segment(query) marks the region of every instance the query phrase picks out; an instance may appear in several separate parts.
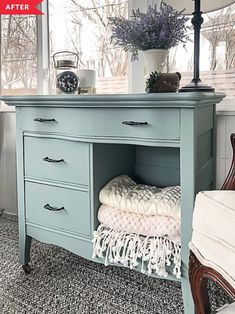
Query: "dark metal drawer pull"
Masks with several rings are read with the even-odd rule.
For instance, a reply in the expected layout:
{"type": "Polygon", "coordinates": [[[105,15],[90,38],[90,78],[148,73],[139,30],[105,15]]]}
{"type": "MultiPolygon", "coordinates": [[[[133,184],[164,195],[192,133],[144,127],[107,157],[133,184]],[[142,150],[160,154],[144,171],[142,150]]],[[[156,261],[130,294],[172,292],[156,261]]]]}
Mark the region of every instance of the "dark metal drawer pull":
{"type": "Polygon", "coordinates": [[[66,209],[63,207],[59,208],[53,207],[48,204],[47,203],[44,207],[44,209],[46,209],[52,211],[60,211],[66,209]]]}
{"type": "Polygon", "coordinates": [[[37,122],[56,122],[56,120],[55,119],[51,119],[39,118],[35,118],[34,121],[37,122]]]}
{"type": "Polygon", "coordinates": [[[64,162],[64,159],[57,160],[53,159],[48,158],[50,157],[46,157],[42,159],[44,160],[43,161],[47,162],[56,163],[64,162]]]}
{"type": "Polygon", "coordinates": [[[122,124],[125,125],[131,126],[144,125],[148,125],[148,122],[142,122],[128,121],[123,121],[122,124]]]}

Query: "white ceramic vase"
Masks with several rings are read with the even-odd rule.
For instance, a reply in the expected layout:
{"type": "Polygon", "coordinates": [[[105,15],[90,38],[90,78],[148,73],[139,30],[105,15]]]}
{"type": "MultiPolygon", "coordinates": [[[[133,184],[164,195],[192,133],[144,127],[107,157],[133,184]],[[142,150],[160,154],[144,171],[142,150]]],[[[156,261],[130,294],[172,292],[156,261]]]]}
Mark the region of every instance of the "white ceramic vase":
{"type": "Polygon", "coordinates": [[[152,49],[144,51],[143,52],[144,59],[145,65],[145,76],[149,76],[151,72],[157,71],[158,72],[166,72],[167,58],[168,54],[168,50],[158,49],[152,49]]]}

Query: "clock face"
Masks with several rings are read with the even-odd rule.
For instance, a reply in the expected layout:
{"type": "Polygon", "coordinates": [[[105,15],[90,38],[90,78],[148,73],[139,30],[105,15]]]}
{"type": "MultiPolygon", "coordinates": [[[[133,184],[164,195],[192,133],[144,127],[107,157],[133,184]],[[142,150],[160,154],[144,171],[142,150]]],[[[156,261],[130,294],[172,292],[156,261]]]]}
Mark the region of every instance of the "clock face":
{"type": "Polygon", "coordinates": [[[77,75],[74,72],[70,71],[64,71],[66,72],[59,73],[57,76],[57,87],[61,92],[66,93],[74,93],[78,90],[79,84],[79,79],[77,75]]]}

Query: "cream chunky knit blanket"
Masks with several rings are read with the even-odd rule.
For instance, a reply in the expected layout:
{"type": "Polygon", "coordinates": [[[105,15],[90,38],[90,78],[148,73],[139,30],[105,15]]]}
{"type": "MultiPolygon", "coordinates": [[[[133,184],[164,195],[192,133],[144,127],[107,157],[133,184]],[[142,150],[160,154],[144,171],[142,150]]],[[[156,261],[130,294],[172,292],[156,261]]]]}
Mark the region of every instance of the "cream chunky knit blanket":
{"type": "Polygon", "coordinates": [[[180,219],[181,210],[180,207],[180,186],[175,186],[163,188],[159,188],[152,186],[138,184],[126,175],[122,175],[113,179],[109,182],[105,186],[100,192],[99,197],[101,203],[105,204],[117,209],[138,214],[142,214],[146,216],[159,215],[172,217],[176,219],[180,219]]]}

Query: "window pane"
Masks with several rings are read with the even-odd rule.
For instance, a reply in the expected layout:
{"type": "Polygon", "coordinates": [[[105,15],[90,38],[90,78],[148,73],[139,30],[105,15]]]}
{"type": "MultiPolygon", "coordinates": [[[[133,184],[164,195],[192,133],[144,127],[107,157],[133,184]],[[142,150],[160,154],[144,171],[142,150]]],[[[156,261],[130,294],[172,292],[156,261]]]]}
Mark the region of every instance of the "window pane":
{"type": "MultiPolygon", "coordinates": [[[[62,0],[49,0],[49,7],[50,35],[50,46],[51,58],[56,51],[67,50],[78,53],[79,57],[79,69],[92,69],[96,70],[97,76],[97,93],[127,93],[128,89],[127,70],[127,56],[123,49],[115,47],[110,43],[111,30],[108,24],[108,17],[120,15],[127,16],[128,12],[127,1],[119,0],[67,0],[66,2],[62,0]]],[[[53,70],[53,64],[51,61],[51,80],[53,83],[52,90],[55,94],[55,74],[53,70]]]]}
{"type": "Polygon", "coordinates": [[[35,16],[2,16],[1,19],[1,88],[1,94],[6,95],[29,94],[35,94],[37,91],[37,67],[36,44],[37,43],[36,36],[36,20],[35,16]]]}

